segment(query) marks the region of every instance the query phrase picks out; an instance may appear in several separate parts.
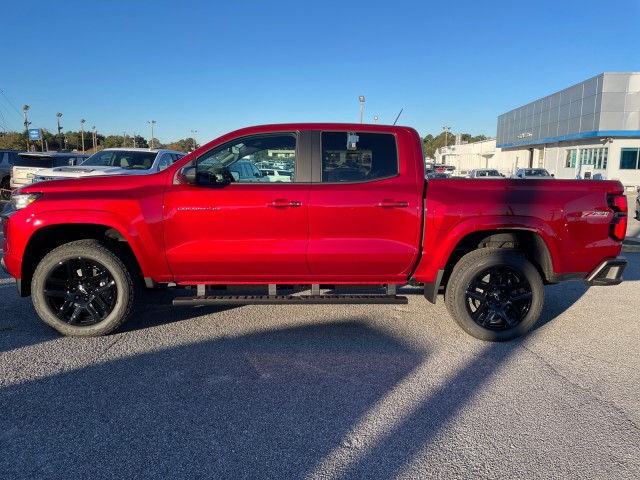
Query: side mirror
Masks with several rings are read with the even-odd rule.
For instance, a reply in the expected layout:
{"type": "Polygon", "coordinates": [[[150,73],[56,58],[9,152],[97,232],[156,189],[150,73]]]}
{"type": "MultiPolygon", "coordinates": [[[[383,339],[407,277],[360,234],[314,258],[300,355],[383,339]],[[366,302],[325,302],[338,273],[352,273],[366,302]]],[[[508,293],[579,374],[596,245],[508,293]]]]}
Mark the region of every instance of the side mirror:
{"type": "Polygon", "coordinates": [[[180,183],[192,185],[196,184],[196,166],[187,166],[179,170],[176,176],[176,180],[180,183]]]}

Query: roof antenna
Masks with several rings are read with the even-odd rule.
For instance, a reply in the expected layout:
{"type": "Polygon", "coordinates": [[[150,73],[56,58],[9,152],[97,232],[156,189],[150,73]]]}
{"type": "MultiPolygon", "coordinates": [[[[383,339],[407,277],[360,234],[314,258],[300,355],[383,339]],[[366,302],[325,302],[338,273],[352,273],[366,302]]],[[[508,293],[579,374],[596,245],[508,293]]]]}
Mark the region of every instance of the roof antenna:
{"type": "Polygon", "coordinates": [[[396,118],[393,124],[394,125],[396,125],[396,123],[398,120],[403,111],[403,108],[402,108],[396,118]]]}

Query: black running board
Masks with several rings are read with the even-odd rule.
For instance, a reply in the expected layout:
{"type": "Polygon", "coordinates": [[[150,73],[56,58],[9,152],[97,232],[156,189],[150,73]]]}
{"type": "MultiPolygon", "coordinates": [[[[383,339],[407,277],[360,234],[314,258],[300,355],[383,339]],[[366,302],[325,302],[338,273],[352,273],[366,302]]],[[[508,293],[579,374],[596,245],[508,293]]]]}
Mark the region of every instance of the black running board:
{"type": "Polygon", "coordinates": [[[191,306],[214,305],[255,305],[278,304],[307,304],[408,304],[407,297],[395,295],[373,294],[362,294],[350,295],[330,294],[328,295],[235,295],[180,297],[173,299],[173,306],[189,305],[191,306]]]}

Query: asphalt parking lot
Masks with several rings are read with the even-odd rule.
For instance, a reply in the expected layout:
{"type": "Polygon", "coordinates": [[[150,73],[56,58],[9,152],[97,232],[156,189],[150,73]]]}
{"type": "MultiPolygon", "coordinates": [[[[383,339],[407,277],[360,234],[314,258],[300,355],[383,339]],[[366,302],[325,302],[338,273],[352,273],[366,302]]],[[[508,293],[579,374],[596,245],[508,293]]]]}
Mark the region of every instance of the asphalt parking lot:
{"type": "Polygon", "coordinates": [[[176,288],[150,293],[129,323],[115,335],[92,339],[63,338],[40,322],[28,299],[18,299],[12,279],[0,272],[0,478],[298,478],[321,479],[356,478],[638,478],[640,467],[640,377],[638,299],[640,280],[640,253],[629,252],[625,283],[615,287],[586,288],[577,281],[548,287],[543,319],[527,337],[503,344],[484,343],[467,336],[450,320],[441,298],[436,306],[428,304],[417,289],[404,289],[410,304],[398,306],[251,306],[232,308],[170,307],[176,288]]]}

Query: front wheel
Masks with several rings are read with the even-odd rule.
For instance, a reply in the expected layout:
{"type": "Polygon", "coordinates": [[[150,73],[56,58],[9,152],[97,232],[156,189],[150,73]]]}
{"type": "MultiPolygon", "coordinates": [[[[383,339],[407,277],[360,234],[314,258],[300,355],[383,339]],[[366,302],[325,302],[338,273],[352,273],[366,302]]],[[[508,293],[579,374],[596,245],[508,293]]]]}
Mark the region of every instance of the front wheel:
{"type": "Polygon", "coordinates": [[[43,258],[35,270],[32,281],[32,300],[37,313],[45,323],[64,335],[86,337],[105,335],[116,329],[127,319],[131,312],[134,298],[134,288],[131,274],[123,262],[108,248],[96,240],[80,240],[65,244],[53,250],[43,258]]]}
{"type": "Polygon", "coordinates": [[[544,300],[544,288],[540,274],[527,259],[518,253],[510,250],[491,248],[484,248],[469,253],[462,257],[454,268],[445,291],[445,302],[448,310],[460,327],[475,338],[487,341],[506,341],[522,335],[531,329],[538,319],[542,311],[544,300]]]}

